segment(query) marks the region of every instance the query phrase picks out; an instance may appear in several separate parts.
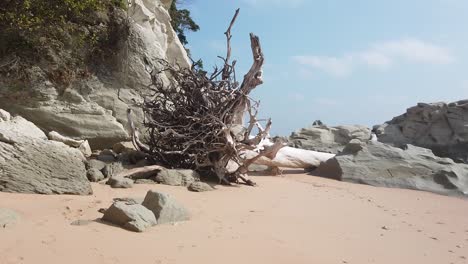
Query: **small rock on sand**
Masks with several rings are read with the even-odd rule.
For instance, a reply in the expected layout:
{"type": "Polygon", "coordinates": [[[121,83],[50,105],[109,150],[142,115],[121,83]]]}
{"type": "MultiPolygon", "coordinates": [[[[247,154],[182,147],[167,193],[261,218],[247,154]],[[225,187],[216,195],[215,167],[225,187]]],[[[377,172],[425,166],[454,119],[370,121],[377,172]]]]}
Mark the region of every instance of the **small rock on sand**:
{"type": "Polygon", "coordinates": [[[215,190],[209,184],[202,182],[193,182],[188,186],[188,190],[195,192],[202,192],[215,190]]]}
{"type": "Polygon", "coordinates": [[[139,204],[135,204],[118,201],[113,203],[109,209],[106,210],[102,218],[102,220],[121,226],[126,229],[131,231],[138,232],[142,232],[146,230],[146,228],[156,225],[157,221],[154,214],[149,210],[145,207],[139,204]]]}
{"type": "Polygon", "coordinates": [[[188,210],[177,202],[172,196],[154,191],[149,190],[142,204],[144,206],[153,212],[159,224],[176,222],[181,221],[189,220],[190,216],[188,210]]]}

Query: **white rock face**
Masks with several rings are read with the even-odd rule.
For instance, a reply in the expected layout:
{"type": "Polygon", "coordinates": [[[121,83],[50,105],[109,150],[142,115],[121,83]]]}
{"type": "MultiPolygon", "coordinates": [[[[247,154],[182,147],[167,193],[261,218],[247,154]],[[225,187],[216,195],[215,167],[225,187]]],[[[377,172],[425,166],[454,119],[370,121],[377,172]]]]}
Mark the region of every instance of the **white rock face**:
{"type": "Polygon", "coordinates": [[[190,61],[184,49],[170,23],[171,19],[167,9],[171,1],[165,1],[167,5],[163,5],[160,1],[138,0],[133,0],[129,13],[133,21],[131,25],[131,34],[129,42],[129,78],[130,86],[136,86],[143,87],[151,83],[151,79],[150,72],[154,67],[158,67],[157,60],[163,58],[174,64],[178,64],[182,67],[190,67],[190,61]]]}
{"type": "MultiPolygon", "coordinates": [[[[136,102],[142,102],[142,95],[148,94],[147,86],[151,83],[150,74],[151,70],[160,67],[156,61],[163,58],[172,63],[176,63],[183,67],[188,67],[190,63],[185,50],[170,25],[170,17],[167,9],[173,1],[167,0],[131,0],[132,4],[128,11],[130,26],[129,36],[126,42],[118,46],[120,50],[115,50],[115,55],[109,54],[109,62],[112,66],[106,66],[104,70],[91,72],[89,77],[80,79],[65,89],[56,87],[40,65],[31,67],[27,73],[30,83],[27,87],[21,88],[30,91],[26,101],[24,96],[18,96],[18,91],[13,87],[9,87],[0,79],[0,106],[14,115],[20,115],[34,123],[45,132],[55,131],[64,136],[79,140],[88,140],[91,148],[110,148],[114,143],[128,140],[126,110],[130,107],[134,108],[136,124],[143,120],[143,112],[134,106],[136,102]]],[[[127,14],[122,10],[115,19],[119,19],[120,23],[125,20],[127,14]]],[[[8,120],[10,116],[0,113],[0,120],[8,120]]]]}

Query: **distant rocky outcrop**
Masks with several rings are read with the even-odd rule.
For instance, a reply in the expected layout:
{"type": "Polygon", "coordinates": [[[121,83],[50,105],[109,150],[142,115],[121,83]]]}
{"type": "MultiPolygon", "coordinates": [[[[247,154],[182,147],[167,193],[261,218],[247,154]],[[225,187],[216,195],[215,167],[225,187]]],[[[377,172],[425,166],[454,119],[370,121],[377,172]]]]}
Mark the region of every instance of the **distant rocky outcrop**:
{"type": "Polygon", "coordinates": [[[357,125],[345,125],[332,127],[325,125],[320,121],[315,121],[313,126],[303,128],[296,132],[293,132],[289,138],[290,146],[303,149],[336,154],[343,149],[345,145],[353,139],[358,139],[365,142],[371,139],[371,130],[365,126],[357,125]]]}
{"type": "Polygon", "coordinates": [[[4,118],[0,119],[0,191],[7,192],[50,194],[76,194],[85,195],[92,194],[92,190],[87,178],[86,173],[83,154],[77,149],[68,146],[63,143],[47,139],[47,136],[37,127],[32,123],[20,116],[12,117],[4,111],[2,111],[4,118]]]}
{"type": "Polygon", "coordinates": [[[468,100],[461,100],[461,101],[450,103],[420,103],[413,107],[407,109],[406,113],[396,117],[382,125],[375,126],[374,130],[378,137],[379,141],[397,146],[401,146],[407,144],[411,144],[422,147],[431,149],[437,156],[449,157],[458,162],[463,162],[468,163],[468,100]]]}
{"type": "MultiPolygon", "coordinates": [[[[130,20],[128,37],[125,41],[119,40],[120,34],[116,34],[115,47],[109,54],[102,54],[106,59],[106,65],[90,65],[83,76],[74,76],[72,82],[64,87],[57,86],[47,70],[54,67],[55,63],[43,61],[24,70],[21,76],[27,76],[27,82],[21,83],[20,77],[13,74],[1,76],[0,81],[0,106],[11,113],[20,115],[34,123],[45,132],[56,131],[61,135],[77,139],[87,139],[92,149],[110,147],[115,143],[128,139],[126,110],[142,100],[142,96],[148,92],[147,87],[151,82],[150,70],[162,68],[158,63],[158,59],[165,59],[170,62],[185,67],[191,65],[186,53],[170,23],[170,17],[167,9],[172,1],[166,0],[155,0],[151,1],[135,0],[129,10],[130,20]]],[[[90,14],[89,19],[98,19],[94,23],[103,28],[109,27],[126,28],[126,14],[124,10],[116,9],[111,20],[104,14],[96,15],[90,14]]],[[[134,112],[137,121],[142,121],[143,117],[142,110],[136,107],[134,112]]],[[[0,58],[0,65],[15,60],[12,54],[13,58],[0,58]]],[[[53,60],[60,61],[63,57],[54,55],[53,60]]],[[[59,80],[66,79],[71,76],[60,76],[59,80]]],[[[169,81],[169,77],[161,76],[165,81],[169,81]]]]}
{"type": "Polygon", "coordinates": [[[403,188],[427,191],[451,195],[468,195],[468,165],[455,163],[450,158],[441,158],[434,155],[430,150],[410,145],[407,145],[405,149],[396,148],[389,145],[378,142],[369,142],[365,144],[357,140],[352,140],[343,151],[317,168],[312,174],[350,182],[379,186],[403,188]]]}

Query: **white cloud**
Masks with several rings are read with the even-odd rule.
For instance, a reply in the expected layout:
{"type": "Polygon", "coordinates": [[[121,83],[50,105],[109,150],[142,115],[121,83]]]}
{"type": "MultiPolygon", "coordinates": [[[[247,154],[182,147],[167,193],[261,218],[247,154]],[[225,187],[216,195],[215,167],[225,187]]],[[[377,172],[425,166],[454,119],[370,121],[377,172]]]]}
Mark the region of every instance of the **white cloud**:
{"type": "Polygon", "coordinates": [[[279,6],[287,8],[295,8],[300,6],[306,1],[304,0],[244,0],[242,1],[249,5],[255,7],[261,7],[274,5],[275,6],[279,6]]]}
{"type": "Polygon", "coordinates": [[[448,49],[426,42],[414,39],[403,39],[403,40],[383,42],[372,45],[369,49],[357,52],[350,52],[340,57],[307,55],[294,56],[293,60],[300,65],[307,68],[308,70],[315,69],[320,70],[337,77],[345,77],[352,73],[354,69],[360,66],[365,66],[382,69],[387,69],[396,64],[401,62],[412,63],[432,64],[439,65],[450,64],[455,60],[448,49]]]}
{"type": "Polygon", "coordinates": [[[405,59],[409,61],[425,63],[436,64],[448,64],[454,61],[454,59],[448,50],[444,48],[437,46],[433,44],[414,39],[406,39],[404,40],[387,42],[381,44],[374,47],[375,51],[380,53],[399,58],[405,59]]]}
{"type": "Polygon", "coordinates": [[[322,56],[324,57],[316,56],[295,56],[294,59],[296,62],[302,65],[307,66],[321,70],[338,77],[342,77],[347,75],[351,72],[352,68],[352,58],[348,57],[339,58],[335,57],[330,57],[322,56]]]}

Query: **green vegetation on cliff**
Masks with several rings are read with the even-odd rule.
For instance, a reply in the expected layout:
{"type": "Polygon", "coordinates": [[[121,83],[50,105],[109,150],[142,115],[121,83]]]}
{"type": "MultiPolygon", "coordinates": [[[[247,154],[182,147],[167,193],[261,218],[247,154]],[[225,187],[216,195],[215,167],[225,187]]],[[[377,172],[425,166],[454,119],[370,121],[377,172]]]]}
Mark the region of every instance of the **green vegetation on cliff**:
{"type": "MultiPolygon", "coordinates": [[[[100,59],[106,54],[122,39],[126,37],[128,30],[125,18],[125,0],[1,0],[0,5],[0,61],[5,58],[15,57],[19,63],[16,72],[17,77],[21,77],[21,70],[26,68],[30,65],[49,65],[45,70],[50,78],[57,84],[67,85],[78,74],[86,74],[87,66],[100,59]]],[[[0,69],[0,74],[4,74],[5,69],[0,69]]],[[[23,73],[24,78],[27,78],[27,74],[23,73]]]]}

